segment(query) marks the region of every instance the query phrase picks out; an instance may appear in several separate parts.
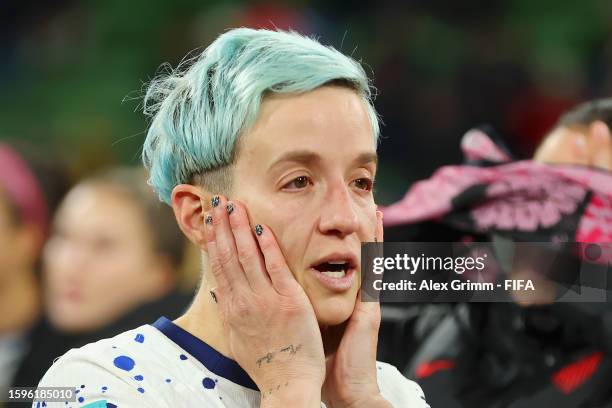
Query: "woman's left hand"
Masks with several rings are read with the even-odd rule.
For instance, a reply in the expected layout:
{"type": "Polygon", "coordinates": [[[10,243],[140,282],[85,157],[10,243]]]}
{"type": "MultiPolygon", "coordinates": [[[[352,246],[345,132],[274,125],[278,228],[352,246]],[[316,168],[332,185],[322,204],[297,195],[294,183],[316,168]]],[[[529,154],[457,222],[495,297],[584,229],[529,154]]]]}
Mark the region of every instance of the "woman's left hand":
{"type": "MultiPolygon", "coordinates": [[[[345,326],[327,328],[324,336],[328,342],[335,335],[342,336],[336,351],[326,357],[326,377],[322,391],[323,399],[328,408],[391,407],[391,405],[381,397],[377,381],[377,372],[376,361],[377,343],[381,317],[379,302],[362,302],[360,294],[358,294],[353,312],[345,326]]],[[[377,211],[376,241],[383,242],[382,212],[377,211]]]]}

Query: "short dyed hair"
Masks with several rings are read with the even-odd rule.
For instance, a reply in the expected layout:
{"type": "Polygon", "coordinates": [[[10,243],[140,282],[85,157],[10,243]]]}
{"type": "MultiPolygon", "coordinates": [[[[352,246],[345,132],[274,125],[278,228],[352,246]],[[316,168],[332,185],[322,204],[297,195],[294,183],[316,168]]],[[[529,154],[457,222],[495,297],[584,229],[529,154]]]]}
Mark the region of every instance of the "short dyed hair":
{"type": "Polygon", "coordinates": [[[238,28],[224,33],[199,55],[180,64],[178,68],[151,81],[145,96],[144,112],[151,120],[142,153],[143,162],[149,173],[149,183],[163,201],[170,204],[172,188],[181,183],[198,183],[212,192],[219,193],[231,189],[231,166],[234,162],[237,141],[256,121],[262,100],[268,93],[304,93],[329,84],[348,87],[356,91],[366,103],[371,123],[374,141],[378,141],[379,133],[378,117],[372,103],[373,93],[369,79],[360,63],[332,48],[321,44],[314,39],[291,32],[238,28]]]}

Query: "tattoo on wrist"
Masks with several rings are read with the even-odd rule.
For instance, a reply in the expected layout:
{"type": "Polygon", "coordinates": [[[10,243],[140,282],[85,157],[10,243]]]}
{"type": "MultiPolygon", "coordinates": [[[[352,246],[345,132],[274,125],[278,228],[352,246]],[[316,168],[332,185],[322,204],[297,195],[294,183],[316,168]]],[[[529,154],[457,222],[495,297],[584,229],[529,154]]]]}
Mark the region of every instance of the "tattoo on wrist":
{"type": "Polygon", "coordinates": [[[269,363],[273,360],[274,356],[277,353],[267,353],[267,354],[257,360],[256,362],[259,368],[264,361],[268,363],[269,363]]]}
{"type": "Polygon", "coordinates": [[[280,389],[282,385],[282,387],[286,387],[288,386],[288,382],[287,381],[284,385],[282,384],[278,384],[276,388],[270,388],[267,390],[263,390],[261,391],[261,395],[262,399],[265,399],[267,395],[269,397],[275,391],[281,390],[280,389]]]}
{"type": "Polygon", "coordinates": [[[292,355],[297,353],[301,347],[302,346],[301,344],[295,347],[293,346],[295,345],[290,345],[280,350],[280,352],[288,352],[292,355]]]}
{"type": "Polygon", "coordinates": [[[261,368],[261,366],[264,362],[267,363],[271,363],[274,359],[277,353],[289,353],[289,355],[295,355],[299,351],[302,346],[301,344],[295,346],[291,343],[289,346],[282,348],[277,352],[269,352],[265,355],[256,360],[257,366],[261,368]]]}

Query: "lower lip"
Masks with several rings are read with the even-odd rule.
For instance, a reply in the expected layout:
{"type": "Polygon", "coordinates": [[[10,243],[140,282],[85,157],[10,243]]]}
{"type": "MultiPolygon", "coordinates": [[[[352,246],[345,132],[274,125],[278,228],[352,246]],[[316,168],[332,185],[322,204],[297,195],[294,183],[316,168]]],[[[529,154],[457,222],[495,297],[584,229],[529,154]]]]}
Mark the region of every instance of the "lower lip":
{"type": "Polygon", "coordinates": [[[326,276],[322,273],[313,268],[310,268],[311,273],[313,273],[320,283],[325,287],[331,291],[340,293],[348,290],[352,287],[355,275],[356,275],[356,270],[352,268],[348,270],[344,277],[338,278],[333,278],[326,276]]]}

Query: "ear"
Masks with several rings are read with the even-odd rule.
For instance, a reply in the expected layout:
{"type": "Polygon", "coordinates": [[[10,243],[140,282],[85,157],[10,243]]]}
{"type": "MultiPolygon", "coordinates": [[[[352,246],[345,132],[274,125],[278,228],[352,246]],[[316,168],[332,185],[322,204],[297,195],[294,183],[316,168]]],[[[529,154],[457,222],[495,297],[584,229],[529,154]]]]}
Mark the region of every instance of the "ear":
{"type": "Polygon", "coordinates": [[[190,241],[197,245],[200,249],[207,252],[204,230],[205,225],[204,220],[204,214],[211,209],[210,198],[211,200],[211,194],[205,191],[200,187],[188,184],[180,184],[173,188],[171,198],[171,202],[175,217],[180,228],[190,241]]]}

